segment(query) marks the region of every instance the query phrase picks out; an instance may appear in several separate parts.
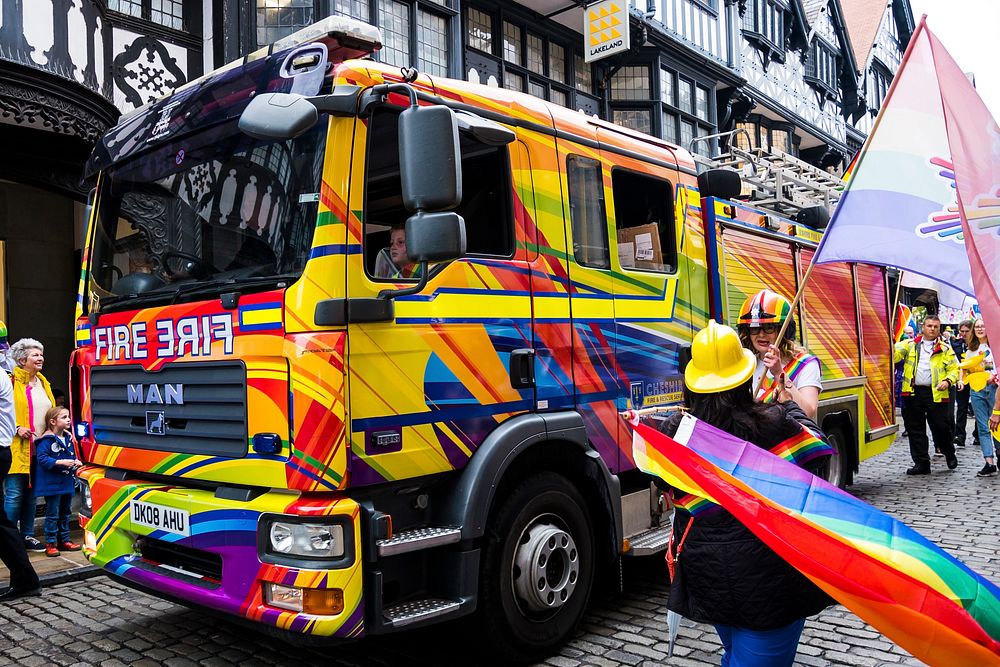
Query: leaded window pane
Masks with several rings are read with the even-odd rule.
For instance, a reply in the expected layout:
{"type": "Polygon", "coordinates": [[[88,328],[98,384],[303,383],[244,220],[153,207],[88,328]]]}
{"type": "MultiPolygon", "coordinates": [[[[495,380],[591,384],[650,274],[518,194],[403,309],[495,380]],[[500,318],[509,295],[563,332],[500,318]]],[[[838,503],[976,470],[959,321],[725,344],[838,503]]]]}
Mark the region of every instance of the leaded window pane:
{"type": "Polygon", "coordinates": [[[549,47],[549,77],[561,83],[566,83],[566,71],[565,52],[564,47],[550,42],[549,47]]]}
{"type": "Polygon", "coordinates": [[[611,81],[611,92],[613,100],[646,100],[650,99],[649,67],[644,65],[632,65],[623,67],[614,74],[611,81]]]}
{"type": "Polygon", "coordinates": [[[429,74],[439,76],[448,76],[448,32],[446,19],[438,15],[419,9],[417,15],[417,65],[420,70],[429,74]]]}
{"type": "Polygon", "coordinates": [[[503,27],[504,36],[503,49],[503,56],[505,60],[519,65],[522,63],[521,28],[504,20],[503,27]]]}
{"type": "Polygon", "coordinates": [[[142,17],[142,11],[141,0],[108,0],[108,9],[132,16],[138,17],[142,17]]]}
{"type": "Polygon", "coordinates": [[[680,124],[680,133],[679,142],[680,146],[686,149],[690,147],[692,139],[694,138],[694,130],[695,132],[694,124],[688,121],[682,120],[680,124]]]}
{"type": "Polygon", "coordinates": [[[259,45],[270,44],[314,22],[314,13],[313,0],[256,0],[257,14],[257,40],[259,45]]]}
{"type": "Polygon", "coordinates": [[[492,15],[471,7],[468,10],[466,43],[471,47],[492,54],[493,26],[492,15]]]}
{"type": "Polygon", "coordinates": [[[707,89],[697,85],[696,90],[696,106],[695,110],[696,116],[700,119],[705,120],[709,120],[709,103],[708,105],[709,92],[707,89]]]}
{"type": "Polygon", "coordinates": [[[666,111],[662,111],[663,138],[668,141],[673,143],[677,143],[677,126],[678,118],[677,114],[666,111]]]}
{"type": "Polygon", "coordinates": [[[647,133],[651,132],[651,115],[649,110],[612,110],[612,121],[617,124],[642,132],[647,133]]]}
{"type": "Polygon", "coordinates": [[[541,99],[545,99],[546,95],[545,87],[542,85],[532,81],[529,81],[528,86],[528,93],[541,99]]]}
{"type": "Polygon", "coordinates": [[[155,23],[171,28],[179,30],[183,29],[183,0],[151,0],[151,8],[150,20],[155,23]]]}
{"type": "Polygon", "coordinates": [[[564,107],[568,106],[568,96],[564,91],[553,88],[550,92],[550,100],[554,103],[564,107]]]}
{"type": "Polygon", "coordinates": [[[370,7],[369,0],[332,0],[332,4],[331,9],[333,14],[361,20],[366,22],[370,21],[370,7]]]}
{"type": "Polygon", "coordinates": [[[544,74],[543,43],[541,37],[528,33],[527,38],[527,68],[531,71],[538,74],[544,74]]]}
{"type": "Polygon", "coordinates": [[[409,42],[410,26],[409,5],[393,1],[381,3],[379,7],[379,18],[383,39],[383,46],[379,53],[380,61],[402,67],[410,65],[410,46],[409,42]]]}
{"type": "Polygon", "coordinates": [[[509,70],[504,73],[504,87],[508,89],[523,92],[525,89],[525,80],[524,76],[515,72],[509,70]]]}
{"type": "Polygon", "coordinates": [[[590,65],[586,63],[583,57],[576,53],[574,58],[575,80],[576,89],[592,95],[592,73],[590,65]]]}
{"type": "Polygon", "coordinates": [[[693,113],[693,86],[692,82],[683,79],[680,79],[678,89],[679,97],[677,106],[683,111],[689,113],[693,113]]]}
{"type": "Polygon", "coordinates": [[[660,98],[662,102],[672,106],[676,105],[674,98],[674,73],[664,68],[660,68],[660,98]]]}
{"type": "Polygon", "coordinates": [[[771,131],[771,143],[773,148],[790,153],[791,151],[790,138],[791,140],[790,134],[787,130],[773,129],[771,131]]]}
{"type": "Polygon", "coordinates": [[[733,135],[733,141],[737,148],[748,150],[752,149],[751,143],[756,143],[757,135],[757,128],[755,124],[751,122],[738,122],[736,128],[747,132],[738,132],[733,135]]]}

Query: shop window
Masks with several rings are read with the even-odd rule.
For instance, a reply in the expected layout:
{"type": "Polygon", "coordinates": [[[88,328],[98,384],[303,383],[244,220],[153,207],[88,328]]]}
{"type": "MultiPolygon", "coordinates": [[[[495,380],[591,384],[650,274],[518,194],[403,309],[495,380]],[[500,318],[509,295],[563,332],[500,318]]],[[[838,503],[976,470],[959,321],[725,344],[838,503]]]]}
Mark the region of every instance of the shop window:
{"type": "Polygon", "coordinates": [[[612,186],[619,257],[623,268],[671,273],[676,270],[677,262],[672,199],[673,185],[668,181],[616,168],[612,173],[612,186]]]}
{"type": "Polygon", "coordinates": [[[544,85],[537,83],[533,81],[529,81],[528,86],[528,92],[532,95],[541,99],[546,99],[546,90],[544,85]]]}
{"type": "Polygon", "coordinates": [[[664,68],[660,68],[660,98],[661,102],[671,105],[675,105],[674,96],[674,73],[664,68]]]}
{"type": "Polygon", "coordinates": [[[549,74],[550,78],[561,83],[566,83],[566,72],[565,51],[564,47],[550,42],[549,45],[549,74]]]}
{"type": "Polygon", "coordinates": [[[575,80],[575,86],[577,90],[590,94],[593,94],[592,75],[591,66],[585,62],[584,58],[580,54],[575,54],[574,60],[575,80]]]}
{"type": "Polygon", "coordinates": [[[520,65],[522,64],[522,51],[521,28],[509,22],[504,21],[503,26],[504,37],[503,46],[503,58],[508,62],[520,65]]]}
{"type": "Polygon", "coordinates": [[[513,71],[508,70],[504,72],[504,88],[520,92],[525,92],[525,82],[526,80],[524,76],[513,71]]]}
{"type": "Polygon", "coordinates": [[[568,97],[566,93],[554,88],[550,90],[550,101],[561,106],[566,107],[568,106],[568,97]]]}
{"type": "Polygon", "coordinates": [[[634,130],[648,134],[652,132],[650,111],[647,109],[638,110],[634,109],[614,109],[612,112],[612,122],[634,130]]]}
{"type": "Polygon", "coordinates": [[[418,8],[417,17],[417,67],[422,71],[432,75],[441,76],[448,76],[448,37],[447,20],[443,17],[418,8]]]}
{"type": "Polygon", "coordinates": [[[409,7],[404,3],[391,1],[381,3],[379,9],[379,20],[383,38],[383,48],[378,52],[380,61],[402,67],[410,65],[410,16],[409,7]]]}
{"type": "Polygon", "coordinates": [[[613,100],[639,100],[646,101],[650,99],[650,67],[643,65],[632,65],[623,67],[616,72],[611,80],[611,95],[613,100]]]}
{"type": "Polygon", "coordinates": [[[600,163],[595,160],[574,155],[567,158],[567,173],[574,259],[583,266],[601,269],[610,269],[610,252],[607,223],[605,209],[603,184],[600,163]]]}
{"type": "Polygon", "coordinates": [[[369,0],[332,0],[331,10],[334,15],[344,16],[367,22],[371,20],[369,0]]]}
{"type": "MultiPolygon", "coordinates": [[[[398,154],[398,110],[383,108],[375,110],[369,124],[368,155],[365,198],[364,253],[366,270],[371,277],[395,282],[419,278],[411,264],[405,269],[393,262],[388,249],[393,240],[393,229],[403,228],[410,213],[403,207],[398,154]]],[[[514,252],[514,232],[512,215],[509,154],[506,146],[497,147],[484,144],[464,133],[460,135],[462,170],[462,202],[455,211],[465,219],[468,256],[512,257],[514,252]]]]}
{"type": "Polygon", "coordinates": [[[526,65],[529,70],[537,74],[544,75],[543,41],[541,37],[528,32],[527,39],[527,61],[526,65]]]}
{"type": "Polygon", "coordinates": [[[470,7],[467,14],[467,25],[466,42],[468,46],[487,53],[492,53],[493,41],[493,19],[491,15],[483,11],[470,7]]]}
{"type": "Polygon", "coordinates": [[[663,138],[672,143],[677,143],[677,134],[678,114],[664,110],[661,117],[663,129],[663,138]]]}
{"type": "MultiPolygon", "coordinates": [[[[184,30],[184,0],[108,0],[107,6],[109,10],[149,21],[156,24],[177,30],[184,30]]],[[[258,12],[262,2],[258,0],[258,12]]]]}

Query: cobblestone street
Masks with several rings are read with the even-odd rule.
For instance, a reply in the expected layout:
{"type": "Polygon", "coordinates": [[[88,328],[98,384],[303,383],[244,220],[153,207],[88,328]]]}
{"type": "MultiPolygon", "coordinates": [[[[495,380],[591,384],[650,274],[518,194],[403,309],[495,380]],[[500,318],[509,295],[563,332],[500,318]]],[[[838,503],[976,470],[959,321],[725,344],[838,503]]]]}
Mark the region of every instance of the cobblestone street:
{"type": "MultiPolygon", "coordinates": [[[[0,607],[0,664],[35,665],[196,665],[428,665],[468,665],[476,637],[463,626],[444,626],[324,649],[296,648],[211,616],[136,592],[102,576],[48,587],[41,596],[0,607]]],[[[975,473],[983,464],[978,448],[959,449],[960,466],[954,473],[946,470],[943,459],[934,459],[932,476],[907,478],[903,470],[910,464],[906,440],[898,440],[888,452],[864,464],[852,492],[905,521],[993,581],[1000,581],[996,554],[1000,548],[993,518],[1000,478],[976,478],[975,473]]],[[[684,622],[673,658],[666,658],[666,574],[661,559],[625,563],[625,593],[616,598],[595,601],[577,637],[543,664],[559,667],[583,665],[718,665],[721,651],[713,629],[684,622]]],[[[844,609],[837,606],[808,621],[798,655],[798,664],[864,666],[921,664],[844,609]]]]}

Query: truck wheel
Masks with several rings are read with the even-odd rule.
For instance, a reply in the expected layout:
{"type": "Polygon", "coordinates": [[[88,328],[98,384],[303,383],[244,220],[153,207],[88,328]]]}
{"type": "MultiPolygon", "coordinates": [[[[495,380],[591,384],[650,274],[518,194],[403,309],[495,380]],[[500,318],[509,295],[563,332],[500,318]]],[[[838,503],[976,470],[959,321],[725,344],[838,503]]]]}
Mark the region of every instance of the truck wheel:
{"type": "Polygon", "coordinates": [[[511,662],[536,660],[552,652],[569,638],[585,611],[592,587],[594,568],[593,530],[583,497],[563,476],[546,472],[529,478],[514,489],[492,516],[486,535],[480,580],[480,611],[494,656],[502,656],[511,662]]]}
{"type": "Polygon", "coordinates": [[[831,484],[843,489],[847,486],[850,464],[848,459],[847,440],[840,428],[835,428],[825,435],[827,443],[835,450],[836,454],[830,458],[824,467],[822,477],[831,484]]]}

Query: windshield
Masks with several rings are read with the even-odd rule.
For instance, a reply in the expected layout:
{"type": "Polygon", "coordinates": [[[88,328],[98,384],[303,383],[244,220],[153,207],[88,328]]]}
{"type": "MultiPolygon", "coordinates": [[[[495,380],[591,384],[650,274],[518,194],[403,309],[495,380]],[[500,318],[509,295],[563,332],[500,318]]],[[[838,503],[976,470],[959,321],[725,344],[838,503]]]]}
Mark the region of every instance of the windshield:
{"type": "Polygon", "coordinates": [[[102,183],[91,267],[91,288],[103,305],[119,304],[123,307],[156,301],[183,302],[183,295],[202,296],[214,285],[223,293],[242,283],[265,289],[299,276],[307,259],[318,207],[326,125],[324,116],[311,131],[291,141],[259,141],[239,132],[235,120],[168,143],[105,172],[102,183]]]}

